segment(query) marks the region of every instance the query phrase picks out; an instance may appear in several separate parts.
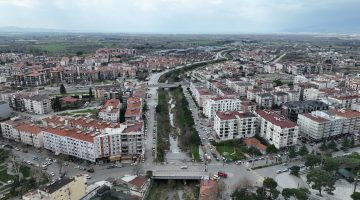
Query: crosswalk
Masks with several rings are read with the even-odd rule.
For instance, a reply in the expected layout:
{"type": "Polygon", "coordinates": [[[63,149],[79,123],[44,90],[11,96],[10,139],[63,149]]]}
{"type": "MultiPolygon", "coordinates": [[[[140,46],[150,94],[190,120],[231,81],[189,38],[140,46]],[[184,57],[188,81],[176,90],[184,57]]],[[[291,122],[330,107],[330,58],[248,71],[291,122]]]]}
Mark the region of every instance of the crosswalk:
{"type": "Polygon", "coordinates": [[[249,169],[249,172],[255,176],[256,178],[256,184],[262,184],[263,180],[264,182],[264,177],[255,171],[251,169],[249,169]]]}

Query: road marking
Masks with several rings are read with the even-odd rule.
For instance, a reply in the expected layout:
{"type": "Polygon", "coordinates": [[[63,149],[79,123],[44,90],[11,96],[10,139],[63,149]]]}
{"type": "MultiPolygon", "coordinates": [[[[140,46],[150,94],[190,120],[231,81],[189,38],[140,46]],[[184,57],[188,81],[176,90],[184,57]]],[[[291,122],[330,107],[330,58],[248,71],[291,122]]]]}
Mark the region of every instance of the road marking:
{"type": "Polygon", "coordinates": [[[264,181],[264,177],[258,173],[251,169],[249,169],[250,173],[252,173],[256,178],[256,182],[261,183],[264,181]]]}

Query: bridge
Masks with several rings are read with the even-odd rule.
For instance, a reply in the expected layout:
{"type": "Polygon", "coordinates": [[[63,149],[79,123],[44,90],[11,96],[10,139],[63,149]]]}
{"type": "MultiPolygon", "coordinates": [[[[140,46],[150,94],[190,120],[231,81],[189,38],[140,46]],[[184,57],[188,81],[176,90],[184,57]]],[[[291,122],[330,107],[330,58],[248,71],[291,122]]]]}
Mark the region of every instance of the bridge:
{"type": "Polygon", "coordinates": [[[185,84],[186,86],[186,83],[182,82],[175,82],[173,83],[160,83],[154,84],[150,84],[146,87],[152,87],[167,88],[173,88],[181,86],[179,85],[183,85],[185,84]]]}
{"type": "Polygon", "coordinates": [[[209,176],[209,174],[205,172],[201,171],[186,171],[186,169],[185,169],[181,171],[172,171],[174,170],[164,171],[154,170],[152,176],[153,179],[157,179],[170,180],[168,179],[177,180],[199,180],[203,178],[204,177],[209,176]]]}

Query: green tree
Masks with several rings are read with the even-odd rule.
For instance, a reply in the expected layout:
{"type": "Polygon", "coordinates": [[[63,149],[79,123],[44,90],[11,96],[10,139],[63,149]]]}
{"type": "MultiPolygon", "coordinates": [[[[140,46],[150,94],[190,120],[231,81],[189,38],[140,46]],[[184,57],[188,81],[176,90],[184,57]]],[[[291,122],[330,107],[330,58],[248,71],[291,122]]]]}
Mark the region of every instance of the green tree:
{"type": "Polygon", "coordinates": [[[232,199],[237,200],[245,200],[243,199],[250,200],[256,200],[255,196],[252,192],[245,188],[239,188],[241,189],[236,189],[231,195],[232,199]]]}
{"type": "Polygon", "coordinates": [[[91,86],[89,89],[89,101],[91,101],[92,100],[94,96],[92,90],[91,86]]]}
{"type": "Polygon", "coordinates": [[[52,105],[52,109],[56,112],[57,111],[61,111],[62,109],[61,102],[59,97],[56,97],[53,102],[52,105]]]}
{"type": "Polygon", "coordinates": [[[276,86],[282,86],[283,84],[281,80],[274,80],[273,82],[276,88],[276,86]]]}
{"type": "Polygon", "coordinates": [[[323,139],[323,141],[319,148],[323,151],[326,151],[327,149],[327,144],[325,139],[323,139]]]}
{"type": "Polygon", "coordinates": [[[347,137],[344,137],[342,141],[342,147],[347,148],[350,146],[349,141],[347,137]]]}
{"type": "Polygon", "coordinates": [[[333,175],[326,171],[321,169],[312,169],[307,175],[307,183],[311,185],[312,189],[318,190],[321,197],[322,188],[323,189],[324,189],[329,193],[331,193],[335,188],[334,189],[335,180],[333,176],[333,175]]]}
{"type": "Polygon", "coordinates": [[[336,171],[339,166],[339,165],[338,161],[331,157],[326,157],[324,160],[323,164],[323,168],[325,171],[332,172],[336,171]]]}
{"type": "Polygon", "coordinates": [[[60,94],[66,94],[66,89],[64,85],[62,83],[60,86],[60,94]]]}
{"type": "Polygon", "coordinates": [[[355,200],[360,200],[360,192],[354,192],[351,196],[352,199],[355,200]]]}
{"type": "Polygon", "coordinates": [[[319,156],[311,154],[307,155],[305,157],[305,166],[312,168],[317,165],[321,163],[321,158],[319,156]]]}
{"type": "Polygon", "coordinates": [[[290,168],[290,174],[291,174],[298,177],[299,175],[300,167],[296,165],[295,165],[291,167],[290,168]]]}
{"type": "Polygon", "coordinates": [[[268,145],[266,149],[266,152],[269,153],[276,153],[277,151],[276,147],[274,146],[276,145],[270,144],[272,145],[268,145]]]}
{"type": "Polygon", "coordinates": [[[349,146],[353,148],[355,145],[355,140],[353,136],[352,135],[349,146]]]}
{"type": "Polygon", "coordinates": [[[299,155],[304,156],[308,154],[309,154],[309,152],[306,146],[304,145],[299,149],[299,153],[298,151],[299,155]]]}
{"type": "Polygon", "coordinates": [[[289,155],[288,153],[289,158],[295,158],[297,155],[294,148],[292,146],[289,151],[289,155]]]}
{"type": "Polygon", "coordinates": [[[282,196],[287,200],[293,197],[298,200],[307,200],[310,193],[310,191],[306,188],[298,188],[300,189],[292,188],[284,188],[282,192],[282,196]]]}
{"type": "Polygon", "coordinates": [[[280,192],[276,189],[278,185],[276,181],[274,179],[270,178],[266,178],[263,182],[263,186],[270,194],[270,199],[275,199],[279,196],[280,192]]]}
{"type": "Polygon", "coordinates": [[[328,145],[328,148],[334,151],[337,149],[337,145],[334,140],[331,140],[328,145]]]}

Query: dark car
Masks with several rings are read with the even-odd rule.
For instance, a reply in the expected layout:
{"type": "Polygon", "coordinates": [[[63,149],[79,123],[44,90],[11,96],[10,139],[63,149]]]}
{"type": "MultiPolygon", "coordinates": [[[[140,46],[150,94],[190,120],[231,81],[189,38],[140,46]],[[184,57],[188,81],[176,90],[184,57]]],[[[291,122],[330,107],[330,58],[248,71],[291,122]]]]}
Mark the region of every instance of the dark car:
{"type": "Polygon", "coordinates": [[[88,170],[87,168],[87,172],[92,173],[96,172],[95,171],[93,168],[89,168],[88,170]]]}

